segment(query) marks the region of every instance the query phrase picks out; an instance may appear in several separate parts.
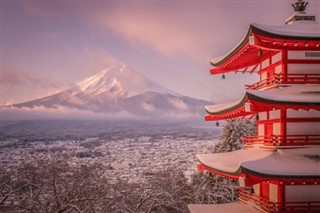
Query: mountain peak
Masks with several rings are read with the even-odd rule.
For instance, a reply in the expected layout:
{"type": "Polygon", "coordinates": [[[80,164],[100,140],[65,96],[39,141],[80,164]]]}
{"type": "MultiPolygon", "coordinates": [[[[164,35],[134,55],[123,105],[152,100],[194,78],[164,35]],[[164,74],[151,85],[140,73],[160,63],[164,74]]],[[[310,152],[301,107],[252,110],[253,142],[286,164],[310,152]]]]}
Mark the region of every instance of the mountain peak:
{"type": "Polygon", "coordinates": [[[121,95],[121,99],[125,94],[126,97],[130,97],[139,94],[144,93],[149,91],[156,92],[163,94],[177,94],[153,82],[140,73],[131,68],[125,64],[119,64],[110,66],[104,69],[95,75],[88,78],[81,82],[77,83],[78,88],[80,89],[82,93],[93,95],[99,95],[103,93],[109,93],[115,95],[121,95]]]}
{"type": "Polygon", "coordinates": [[[15,107],[27,107],[31,108],[39,106],[50,108],[62,107],[108,113],[128,112],[134,115],[156,116],[180,114],[197,114],[203,110],[203,106],[209,104],[209,102],[183,96],[168,89],[150,80],[140,73],[123,63],[113,63],[113,65],[105,68],[96,74],[76,84],[75,86],[63,91],[40,99],[34,100],[19,104],[14,104],[15,107]]]}

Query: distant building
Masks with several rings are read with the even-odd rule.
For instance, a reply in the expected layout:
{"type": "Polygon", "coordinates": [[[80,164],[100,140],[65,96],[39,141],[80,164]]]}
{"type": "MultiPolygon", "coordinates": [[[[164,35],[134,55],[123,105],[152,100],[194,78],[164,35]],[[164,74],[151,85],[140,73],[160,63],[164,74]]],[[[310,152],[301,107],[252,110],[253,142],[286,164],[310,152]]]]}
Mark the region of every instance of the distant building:
{"type": "Polygon", "coordinates": [[[232,103],[216,105],[205,107],[208,114],[204,119],[211,121],[223,120],[237,117],[244,118],[257,118],[257,135],[244,137],[245,149],[225,153],[209,154],[201,154],[197,156],[200,163],[199,168],[227,178],[238,180],[240,184],[238,203],[218,205],[203,205],[189,204],[190,213],[221,212],[320,212],[320,55],[320,25],[315,21],[315,16],[306,14],[304,10],[308,3],[298,0],[293,5],[295,13],[285,21],[286,25],[280,26],[269,26],[257,24],[251,24],[245,38],[232,50],[226,55],[210,61],[213,67],[210,71],[212,75],[223,74],[231,72],[240,73],[257,73],[261,78],[256,84],[248,85],[244,94],[238,101],[232,103]]]}

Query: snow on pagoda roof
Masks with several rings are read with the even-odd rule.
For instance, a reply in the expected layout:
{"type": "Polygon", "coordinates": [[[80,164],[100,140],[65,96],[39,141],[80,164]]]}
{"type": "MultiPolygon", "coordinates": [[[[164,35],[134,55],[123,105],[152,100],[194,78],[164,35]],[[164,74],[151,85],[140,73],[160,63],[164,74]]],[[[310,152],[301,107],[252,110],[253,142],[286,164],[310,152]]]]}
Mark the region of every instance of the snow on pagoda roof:
{"type": "Polygon", "coordinates": [[[226,54],[222,56],[217,57],[210,60],[210,63],[214,66],[218,66],[222,64],[228,60],[233,55],[244,47],[249,41],[249,37],[254,33],[266,36],[272,38],[290,39],[307,40],[320,40],[320,26],[318,22],[312,21],[298,21],[293,24],[278,26],[273,26],[253,23],[250,25],[246,35],[244,37],[233,49],[226,54]]]}
{"type": "Polygon", "coordinates": [[[239,175],[243,173],[249,173],[261,176],[271,177],[275,176],[292,177],[300,177],[311,178],[316,176],[320,176],[320,162],[316,160],[312,160],[309,156],[320,155],[320,148],[300,148],[293,150],[288,150],[268,151],[257,148],[252,148],[250,149],[243,149],[231,152],[212,154],[201,154],[197,155],[198,159],[204,166],[222,173],[233,175],[239,175]]]}
{"type": "Polygon", "coordinates": [[[240,175],[241,173],[241,164],[242,162],[251,161],[268,156],[271,153],[260,149],[253,149],[255,150],[253,153],[251,149],[241,149],[243,150],[239,150],[231,152],[224,153],[210,154],[198,154],[197,157],[200,162],[206,166],[224,173],[235,175],[240,175]]]}
{"type": "Polygon", "coordinates": [[[320,85],[288,85],[286,86],[281,86],[276,89],[264,91],[260,90],[247,90],[241,99],[230,103],[214,105],[205,106],[206,111],[210,114],[214,115],[226,113],[233,111],[242,107],[250,100],[252,102],[256,101],[258,102],[267,103],[275,105],[290,105],[313,106],[320,106],[320,85]]]}
{"type": "Polygon", "coordinates": [[[205,213],[220,212],[237,213],[242,212],[251,213],[260,212],[252,207],[252,206],[241,203],[234,202],[236,203],[220,204],[189,204],[188,207],[190,211],[190,213],[205,213]]]}
{"type": "Polygon", "coordinates": [[[319,40],[320,34],[320,25],[317,23],[313,21],[302,21],[304,22],[299,21],[301,22],[296,22],[295,24],[280,26],[274,26],[258,24],[252,24],[253,27],[258,28],[255,30],[259,30],[262,32],[271,34],[274,36],[288,37],[311,38],[318,38],[319,40]]]}

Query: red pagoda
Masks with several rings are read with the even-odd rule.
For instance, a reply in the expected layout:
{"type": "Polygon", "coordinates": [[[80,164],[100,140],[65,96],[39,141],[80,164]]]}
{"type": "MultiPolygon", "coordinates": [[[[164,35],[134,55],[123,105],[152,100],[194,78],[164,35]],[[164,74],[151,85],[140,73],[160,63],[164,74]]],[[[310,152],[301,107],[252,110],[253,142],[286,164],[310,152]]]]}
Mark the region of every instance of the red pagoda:
{"type": "Polygon", "coordinates": [[[245,93],[240,99],[232,103],[215,105],[205,107],[208,115],[204,118],[208,121],[214,121],[235,118],[256,118],[257,135],[244,137],[244,149],[231,152],[211,154],[201,154],[197,156],[200,162],[199,169],[239,181],[239,202],[230,204],[212,205],[189,205],[190,213],[224,212],[320,212],[320,26],[315,20],[315,16],[304,13],[307,3],[301,0],[297,0],[293,6],[295,11],[293,15],[287,19],[284,26],[269,26],[258,24],[251,24],[245,37],[238,45],[227,54],[211,61],[213,67],[210,71],[213,75],[229,73],[257,73],[260,77],[258,82],[247,86],[245,93]]]}

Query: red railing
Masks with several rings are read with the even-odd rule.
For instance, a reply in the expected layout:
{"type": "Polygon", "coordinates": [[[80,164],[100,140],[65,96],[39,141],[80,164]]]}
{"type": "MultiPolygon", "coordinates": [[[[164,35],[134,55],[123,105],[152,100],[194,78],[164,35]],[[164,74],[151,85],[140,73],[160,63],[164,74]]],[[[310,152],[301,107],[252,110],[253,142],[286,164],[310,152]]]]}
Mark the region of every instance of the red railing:
{"type": "Polygon", "coordinates": [[[244,136],[243,138],[245,145],[262,144],[266,146],[288,146],[315,145],[320,145],[320,135],[273,135],[269,136],[244,136]]]}
{"type": "Polygon", "coordinates": [[[270,86],[278,84],[320,84],[320,74],[286,74],[288,75],[280,74],[274,74],[273,76],[269,78],[258,82],[251,85],[246,85],[247,89],[251,89],[251,90],[255,89],[259,89],[261,88],[270,86]]]}
{"type": "Polygon", "coordinates": [[[239,189],[238,192],[240,202],[251,204],[265,212],[275,213],[278,212],[319,212],[320,210],[320,201],[318,202],[273,202],[266,199],[248,191],[243,189],[239,189]]]}

